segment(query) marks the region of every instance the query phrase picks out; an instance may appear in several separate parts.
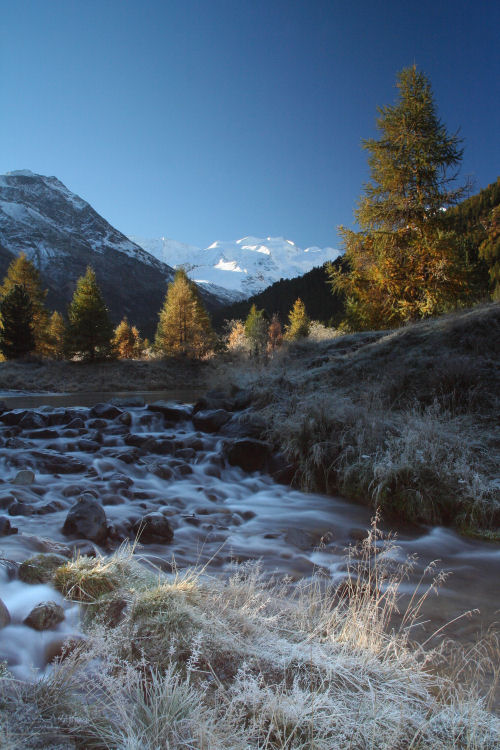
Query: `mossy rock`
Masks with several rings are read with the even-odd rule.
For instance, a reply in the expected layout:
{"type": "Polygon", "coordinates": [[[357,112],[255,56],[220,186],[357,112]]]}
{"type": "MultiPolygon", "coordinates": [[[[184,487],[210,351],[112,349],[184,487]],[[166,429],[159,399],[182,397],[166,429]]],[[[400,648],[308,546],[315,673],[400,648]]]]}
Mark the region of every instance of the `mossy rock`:
{"type": "Polygon", "coordinates": [[[19,568],[19,577],[22,582],[33,584],[46,583],[51,582],[56,569],[67,563],[67,559],[61,555],[52,553],[46,554],[39,554],[24,561],[19,568]]]}

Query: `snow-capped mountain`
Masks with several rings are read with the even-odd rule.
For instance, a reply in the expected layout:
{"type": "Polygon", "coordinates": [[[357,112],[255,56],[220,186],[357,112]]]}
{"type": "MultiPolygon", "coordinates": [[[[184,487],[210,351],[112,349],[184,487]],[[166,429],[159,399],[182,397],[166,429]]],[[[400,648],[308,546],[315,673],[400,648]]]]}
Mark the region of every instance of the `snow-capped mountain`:
{"type": "Polygon", "coordinates": [[[325,248],[313,247],[302,249],[292,241],[279,237],[258,238],[249,236],[235,241],[217,241],[203,249],[163,237],[158,239],[145,239],[131,235],[131,240],[165,263],[175,267],[183,266],[193,280],[220,295],[222,288],[226,290],[227,298],[234,300],[246,298],[261,291],[281,278],[291,278],[302,275],[316,266],[320,266],[329,260],[333,260],[340,255],[339,251],[330,247],[325,248]]]}
{"type": "MultiPolygon", "coordinates": [[[[73,294],[77,278],[85,273],[88,264],[93,267],[113,320],[117,322],[124,314],[146,335],[152,335],[156,327],[159,311],[163,302],[168,282],[172,280],[174,273],[172,268],[137,245],[112,226],[84,200],[70,190],[55,177],[48,177],[23,170],[0,175],[0,279],[14,257],[23,252],[35,263],[48,290],[47,307],[65,312],[73,294]]],[[[209,293],[204,292],[205,302],[209,308],[219,304],[209,293]]]]}

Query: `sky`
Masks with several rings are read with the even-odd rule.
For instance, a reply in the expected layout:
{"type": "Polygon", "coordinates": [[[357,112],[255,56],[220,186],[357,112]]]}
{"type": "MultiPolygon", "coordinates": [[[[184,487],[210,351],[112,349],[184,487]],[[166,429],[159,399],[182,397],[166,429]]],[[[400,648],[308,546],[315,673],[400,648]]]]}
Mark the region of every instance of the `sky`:
{"type": "Polygon", "coordinates": [[[284,236],[302,246],[339,246],[337,225],[353,225],[353,211],[369,172],[360,140],[376,136],[377,107],[394,103],[396,72],[415,63],[430,79],[440,117],[450,132],[459,131],[465,149],[461,177],[472,177],[477,191],[495,180],[500,171],[500,3],[496,0],[422,0],[412,4],[396,0],[117,0],[0,0],[0,172],[23,169],[58,178],[122,232],[143,237],[167,237],[203,247],[216,240],[231,240],[245,236],[284,236]]]}

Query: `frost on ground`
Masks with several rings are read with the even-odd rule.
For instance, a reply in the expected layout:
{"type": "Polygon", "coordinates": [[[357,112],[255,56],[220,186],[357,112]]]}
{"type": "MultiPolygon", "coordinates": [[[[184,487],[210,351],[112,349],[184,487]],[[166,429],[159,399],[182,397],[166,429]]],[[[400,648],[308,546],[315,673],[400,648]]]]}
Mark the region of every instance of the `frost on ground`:
{"type": "Polygon", "coordinates": [[[337,493],[371,503],[382,510],[385,521],[395,517],[417,522],[453,524],[470,533],[485,533],[500,539],[500,491],[498,479],[500,460],[498,429],[500,366],[500,305],[496,303],[415,324],[392,331],[373,331],[329,338],[326,331],[316,327],[314,337],[284,349],[268,363],[234,362],[232,374],[220,371],[226,385],[229,379],[252,390],[255,406],[265,426],[263,434],[295,464],[295,483],[304,489],[337,493]]]}
{"type": "Polygon", "coordinates": [[[500,721],[487,711],[487,696],[478,696],[483,671],[499,660],[495,641],[464,655],[454,651],[452,657],[411,644],[424,595],[416,592],[396,631],[392,625],[399,598],[398,588],[409,569],[392,563],[391,543],[381,540],[375,524],[365,541],[350,552],[347,578],[335,588],[320,576],[292,587],[290,582],[263,581],[256,566],[238,566],[229,578],[209,578],[204,570],[166,576],[141,566],[125,547],[111,558],[80,558],[57,569],[53,583],[67,596],[81,603],[85,642],[71,647],[49,676],[31,684],[19,684],[4,673],[0,683],[0,745],[10,750],[69,747],[138,750],[194,748],[201,750],[305,750],[415,748],[451,749],[496,748],[500,742],[500,721]]]}

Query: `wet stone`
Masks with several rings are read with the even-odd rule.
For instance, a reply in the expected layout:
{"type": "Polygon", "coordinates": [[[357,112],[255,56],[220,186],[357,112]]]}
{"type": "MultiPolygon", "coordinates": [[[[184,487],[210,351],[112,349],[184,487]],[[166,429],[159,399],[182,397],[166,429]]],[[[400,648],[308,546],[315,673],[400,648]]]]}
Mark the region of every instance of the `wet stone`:
{"type": "Polygon", "coordinates": [[[159,455],[172,455],[175,451],[175,441],[167,439],[162,439],[156,441],[152,452],[159,455]]]}
{"type": "Polygon", "coordinates": [[[5,447],[11,450],[21,450],[29,447],[30,443],[27,441],[17,437],[9,437],[5,443],[5,447]]]}
{"type": "Polygon", "coordinates": [[[100,444],[92,440],[84,439],[79,441],[78,441],[76,445],[78,450],[82,452],[97,452],[100,448],[100,444]]]}
{"type": "Polygon", "coordinates": [[[0,629],[4,628],[10,624],[11,620],[10,614],[5,604],[1,598],[0,600],[0,629]]]}
{"type": "Polygon", "coordinates": [[[264,469],[271,452],[271,446],[266,442],[249,438],[237,440],[226,448],[226,453],[229,463],[234,466],[238,466],[248,472],[252,472],[264,469]]]}
{"type": "Polygon", "coordinates": [[[62,530],[64,534],[78,536],[99,543],[104,542],[107,536],[107,521],[106,516],[101,504],[92,496],[87,493],[79,498],[69,511],[63,526],[62,530]]]}
{"type": "Polygon", "coordinates": [[[12,481],[12,484],[19,485],[30,485],[34,482],[35,478],[34,473],[30,470],[22,470],[17,473],[15,477],[12,481]]]}
{"type": "Polygon", "coordinates": [[[9,411],[4,413],[0,415],[0,421],[9,426],[18,425],[22,418],[28,413],[27,410],[22,410],[18,411],[9,411]]]}
{"type": "Polygon", "coordinates": [[[24,624],[38,631],[45,631],[53,628],[64,620],[64,609],[54,601],[47,601],[38,604],[23,621],[24,624]]]}
{"type": "Polygon", "coordinates": [[[139,537],[139,541],[145,543],[170,543],[173,539],[174,533],[171,525],[167,518],[161,513],[155,511],[144,516],[134,524],[133,530],[139,537]]]}
{"type": "Polygon", "coordinates": [[[31,412],[26,412],[18,423],[23,430],[32,429],[42,428],[46,427],[46,420],[40,413],[36,412],[31,412]]]}
{"type": "Polygon", "coordinates": [[[14,501],[8,508],[8,512],[10,516],[30,516],[34,514],[35,510],[31,504],[18,501],[14,501]]]}
{"type": "Polygon", "coordinates": [[[90,416],[95,418],[102,419],[112,420],[118,417],[122,414],[122,410],[117,407],[111,403],[99,403],[94,406],[90,411],[90,416]]]}
{"type": "Polygon", "coordinates": [[[50,502],[35,509],[35,513],[38,515],[44,515],[56,512],[62,510],[66,507],[62,502],[55,500],[50,502]]]}
{"type": "Polygon", "coordinates": [[[185,405],[175,404],[163,401],[158,401],[148,405],[148,410],[162,414],[165,419],[171,422],[188,421],[191,417],[192,409],[185,405]]]}
{"type": "Polygon", "coordinates": [[[211,433],[215,433],[231,419],[231,414],[223,409],[218,409],[214,410],[209,410],[199,411],[194,414],[192,419],[195,429],[205,432],[211,433]]]}
{"type": "Polygon", "coordinates": [[[5,536],[14,534],[18,533],[18,529],[12,526],[9,519],[5,516],[0,516],[0,536],[5,536]]]}
{"type": "Polygon", "coordinates": [[[12,463],[17,466],[28,463],[33,465],[40,473],[47,474],[62,474],[81,473],[86,470],[85,465],[75,457],[48,451],[31,451],[33,452],[12,457],[12,463]]]}
{"type": "Polygon", "coordinates": [[[58,432],[53,429],[44,427],[46,428],[31,430],[24,434],[30,439],[35,439],[39,440],[46,439],[53,439],[59,437],[58,432]]]}

